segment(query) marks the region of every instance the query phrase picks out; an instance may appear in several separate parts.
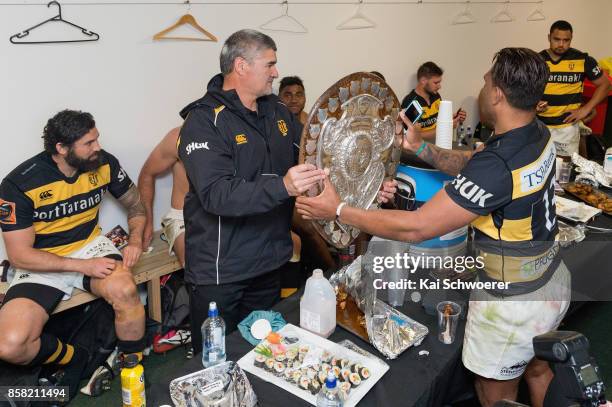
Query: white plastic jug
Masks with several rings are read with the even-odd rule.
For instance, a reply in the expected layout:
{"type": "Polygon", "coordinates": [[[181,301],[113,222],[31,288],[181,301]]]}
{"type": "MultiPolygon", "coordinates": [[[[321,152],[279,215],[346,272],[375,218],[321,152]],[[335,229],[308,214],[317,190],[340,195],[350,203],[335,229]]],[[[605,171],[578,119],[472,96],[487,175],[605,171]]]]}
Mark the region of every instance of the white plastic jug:
{"type": "Polygon", "coordinates": [[[326,338],[330,336],[335,329],[336,323],[336,297],[335,292],[328,280],[324,277],[321,269],[315,269],[312,276],[307,280],[304,294],[301,299],[300,304],[300,326],[304,329],[326,338]]]}

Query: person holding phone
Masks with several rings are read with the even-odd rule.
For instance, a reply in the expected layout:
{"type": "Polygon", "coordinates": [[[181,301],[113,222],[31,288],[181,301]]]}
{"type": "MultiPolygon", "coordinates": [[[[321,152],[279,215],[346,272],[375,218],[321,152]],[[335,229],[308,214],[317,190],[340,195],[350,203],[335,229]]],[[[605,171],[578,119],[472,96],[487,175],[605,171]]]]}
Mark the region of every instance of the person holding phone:
{"type": "MultiPolygon", "coordinates": [[[[415,100],[419,103],[423,110],[422,115],[413,122],[420,128],[421,137],[428,141],[435,141],[437,119],[441,97],[438,92],[441,88],[443,69],[433,62],[429,61],[422,64],[417,71],[417,83],[415,88],[402,100],[401,106],[404,110],[415,100]]],[[[460,108],[455,114],[453,118],[453,128],[464,122],[467,116],[465,111],[460,108]]]]}

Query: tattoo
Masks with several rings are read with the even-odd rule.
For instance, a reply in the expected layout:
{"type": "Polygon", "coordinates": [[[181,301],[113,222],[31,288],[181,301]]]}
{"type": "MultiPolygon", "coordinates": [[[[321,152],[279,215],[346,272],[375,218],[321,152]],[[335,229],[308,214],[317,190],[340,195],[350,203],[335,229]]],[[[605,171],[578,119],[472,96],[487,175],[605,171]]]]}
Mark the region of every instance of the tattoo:
{"type": "Polygon", "coordinates": [[[472,156],[472,151],[467,151],[449,150],[441,148],[430,143],[427,143],[425,148],[419,156],[419,158],[443,172],[455,177],[465,166],[472,156]]]}
{"type": "Polygon", "coordinates": [[[136,186],[132,184],[127,192],[117,199],[122,205],[122,206],[128,210],[128,220],[136,216],[145,216],[145,207],[141,201],[139,192],[136,186]]]}

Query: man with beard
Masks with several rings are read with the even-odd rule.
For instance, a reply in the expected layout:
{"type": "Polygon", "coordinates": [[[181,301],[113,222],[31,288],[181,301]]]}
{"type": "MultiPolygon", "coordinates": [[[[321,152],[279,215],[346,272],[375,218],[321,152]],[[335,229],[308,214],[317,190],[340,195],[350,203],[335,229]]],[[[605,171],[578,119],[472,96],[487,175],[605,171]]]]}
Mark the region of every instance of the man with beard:
{"type": "Polygon", "coordinates": [[[300,140],[300,125],[288,109],[272,92],[273,80],[278,77],[275,42],[270,37],[258,31],[245,29],[236,32],[227,39],[220,53],[221,73],[210,79],[205,96],[186,107],[181,113],[185,121],[181,130],[178,151],[188,176],[189,190],[185,198],[184,212],[186,221],[186,251],[185,278],[189,289],[193,348],[197,353],[202,350],[200,327],[206,317],[209,303],[215,300],[230,332],[253,310],[271,308],[280,297],[280,270],[293,254],[290,228],[295,196],[299,195],[324,178],[324,172],[309,164],[296,165],[300,140]]]}
{"type": "MultiPolygon", "coordinates": [[[[484,85],[479,95],[480,117],[495,132],[478,152],[447,150],[426,142],[402,113],[401,118],[408,128],[403,141],[403,148],[416,153],[425,162],[457,177],[417,211],[365,210],[351,207],[342,201],[327,178],[323,192],[317,198],[298,197],[296,207],[299,213],[309,219],[336,219],[371,234],[394,240],[417,242],[433,238],[471,224],[475,230],[474,243],[484,261],[484,268],[479,271],[479,280],[493,284],[508,283],[506,290],[481,290],[472,292],[463,343],[463,364],[476,374],[476,388],[482,407],[490,407],[501,399],[516,400],[519,380],[523,375],[529,385],[532,405],[541,407],[552,373],[546,362],[534,359],[532,337],[556,329],[569,305],[570,293],[570,276],[558,253],[554,190],[555,148],[547,128],[536,119],[535,108],[542,96],[548,76],[547,66],[538,54],[525,48],[504,48],[496,54],[492,68],[484,76],[484,85]]],[[[399,121],[396,126],[397,136],[403,127],[399,121]]]]}
{"type": "MultiPolygon", "coordinates": [[[[443,70],[433,62],[429,61],[421,65],[417,71],[417,85],[402,101],[401,108],[405,110],[412,101],[416,99],[423,108],[423,113],[419,120],[415,123],[420,127],[420,133],[423,138],[430,141],[435,141],[437,119],[441,97],[438,92],[441,88],[443,70]]],[[[453,128],[464,122],[466,118],[466,112],[459,108],[453,119],[453,128]]]]}
{"type": "Polygon", "coordinates": [[[306,98],[305,95],[305,89],[302,80],[297,76],[290,76],[282,78],[279,87],[279,98],[296,117],[302,125],[306,125],[307,114],[304,110],[306,98]]]}
{"type": "Polygon", "coordinates": [[[570,156],[579,150],[580,132],[579,121],[586,119],[596,106],[606,98],[611,87],[610,82],[599,67],[595,59],[586,53],[570,47],[573,35],[572,25],[566,21],[560,20],[552,24],[548,35],[549,49],[544,50],[539,53],[547,63],[550,72],[543,99],[537,106],[538,116],[548,127],[555,143],[558,155],[565,156],[570,156]],[[592,97],[586,104],[582,105],[582,95],[585,77],[589,79],[597,87],[592,97]]]}
{"type": "Polygon", "coordinates": [[[76,394],[81,374],[88,361],[88,354],[86,350],[61,341],[53,335],[42,330],[59,301],[69,299],[75,287],[101,297],[111,304],[115,312],[115,328],[120,352],[141,358],[144,347],[145,314],[130,270],[140,258],[145,215],[138,191],[116,158],[100,148],[98,131],[91,114],[79,111],[63,110],[50,119],[44,129],[44,151],[24,162],[6,176],[0,185],[0,224],[7,253],[12,267],[13,277],[0,311],[0,360],[14,364],[32,366],[54,363],[65,370],[60,385],[68,386],[71,399],[76,394]],[[129,244],[121,252],[101,233],[98,223],[99,207],[107,190],[128,210],[129,244]]]}

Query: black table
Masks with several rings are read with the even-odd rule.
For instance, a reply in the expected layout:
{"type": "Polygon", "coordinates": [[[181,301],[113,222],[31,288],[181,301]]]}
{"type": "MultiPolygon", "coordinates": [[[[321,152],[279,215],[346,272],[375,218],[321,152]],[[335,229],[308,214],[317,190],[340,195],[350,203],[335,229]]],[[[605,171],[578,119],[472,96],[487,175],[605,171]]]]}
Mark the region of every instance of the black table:
{"type": "MultiPolygon", "coordinates": [[[[461,363],[461,347],[463,339],[464,321],[458,327],[458,337],[452,345],[444,345],[437,340],[437,322],[435,317],[427,315],[419,305],[406,303],[400,310],[407,315],[428,327],[430,332],[420,346],[410,348],[394,360],[386,361],[391,368],[360,402],[359,406],[382,406],[396,407],[401,399],[401,406],[440,406],[448,400],[461,398],[466,388],[470,389],[471,381],[461,363]],[[428,350],[429,356],[418,356],[420,350],[428,350]]],[[[259,405],[263,407],[310,406],[305,401],[247,372],[249,379],[259,400],[259,405]]],[[[153,405],[172,404],[169,397],[168,386],[171,379],[202,369],[201,356],[197,355],[180,368],[166,373],[161,381],[153,385],[147,396],[147,401],[153,405]]],[[[254,347],[243,339],[239,332],[235,331],[226,338],[227,360],[237,361],[254,347]]],[[[274,309],[282,314],[287,322],[299,325],[299,295],[294,295],[279,303],[274,309]]],[[[358,346],[376,355],[380,356],[373,346],[338,326],[330,338],[334,343],[348,338],[358,346]]]]}

